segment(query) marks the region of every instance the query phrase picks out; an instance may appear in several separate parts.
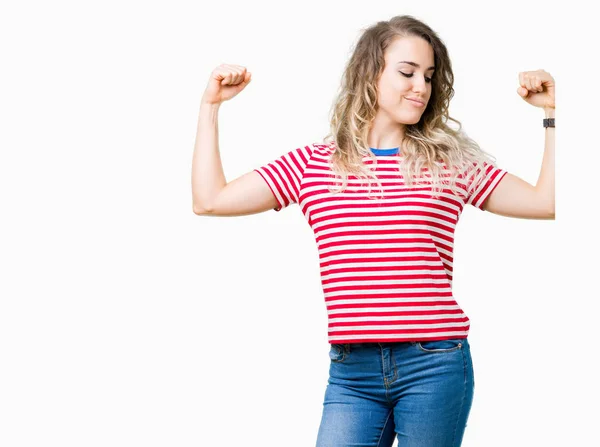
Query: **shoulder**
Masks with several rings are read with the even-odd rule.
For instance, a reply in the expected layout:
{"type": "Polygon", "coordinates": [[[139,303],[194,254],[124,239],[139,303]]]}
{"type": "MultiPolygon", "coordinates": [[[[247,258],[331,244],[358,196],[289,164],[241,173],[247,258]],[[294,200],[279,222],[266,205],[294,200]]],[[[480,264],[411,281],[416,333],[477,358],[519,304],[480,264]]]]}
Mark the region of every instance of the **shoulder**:
{"type": "Polygon", "coordinates": [[[334,152],[336,147],[334,143],[312,143],[312,151],[315,156],[322,158],[328,158],[334,152]]]}

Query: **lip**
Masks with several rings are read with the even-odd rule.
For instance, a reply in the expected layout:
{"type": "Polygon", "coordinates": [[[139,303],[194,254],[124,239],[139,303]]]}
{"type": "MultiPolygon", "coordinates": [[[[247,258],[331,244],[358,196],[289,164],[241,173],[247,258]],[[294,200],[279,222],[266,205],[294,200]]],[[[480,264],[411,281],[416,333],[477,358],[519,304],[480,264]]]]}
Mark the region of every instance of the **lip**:
{"type": "Polygon", "coordinates": [[[404,98],[406,99],[414,105],[416,106],[420,106],[421,107],[425,105],[424,102],[417,100],[418,99],[404,98]]]}

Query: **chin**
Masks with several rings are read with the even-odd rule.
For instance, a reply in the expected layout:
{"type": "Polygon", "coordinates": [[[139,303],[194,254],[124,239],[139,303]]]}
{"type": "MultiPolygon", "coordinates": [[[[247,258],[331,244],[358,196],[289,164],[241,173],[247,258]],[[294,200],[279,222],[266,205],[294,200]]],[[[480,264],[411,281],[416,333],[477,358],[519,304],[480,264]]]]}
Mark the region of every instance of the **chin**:
{"type": "Polygon", "coordinates": [[[405,116],[398,117],[396,121],[399,123],[406,124],[410,125],[418,123],[421,120],[422,114],[405,116]]]}

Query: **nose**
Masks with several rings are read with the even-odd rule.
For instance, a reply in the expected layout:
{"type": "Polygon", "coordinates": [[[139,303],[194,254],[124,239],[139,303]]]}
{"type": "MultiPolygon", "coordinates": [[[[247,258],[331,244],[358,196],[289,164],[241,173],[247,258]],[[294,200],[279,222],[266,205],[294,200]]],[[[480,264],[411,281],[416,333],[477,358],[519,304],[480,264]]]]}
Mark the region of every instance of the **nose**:
{"type": "Polygon", "coordinates": [[[415,79],[414,75],[413,77],[413,90],[415,93],[419,93],[426,92],[427,90],[427,84],[424,78],[425,77],[419,77],[415,79]]]}

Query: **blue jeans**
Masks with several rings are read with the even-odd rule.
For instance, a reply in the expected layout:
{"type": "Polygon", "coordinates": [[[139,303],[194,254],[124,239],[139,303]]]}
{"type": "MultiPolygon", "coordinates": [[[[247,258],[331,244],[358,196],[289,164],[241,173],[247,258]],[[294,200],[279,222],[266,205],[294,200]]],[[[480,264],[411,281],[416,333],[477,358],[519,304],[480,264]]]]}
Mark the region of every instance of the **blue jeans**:
{"type": "Polygon", "coordinates": [[[451,340],[398,342],[331,344],[329,378],[324,398],[322,417],[317,439],[317,447],[347,447],[354,446],[391,447],[397,435],[399,447],[453,447],[461,445],[474,393],[474,375],[469,344],[466,338],[456,338],[451,340]]]}

